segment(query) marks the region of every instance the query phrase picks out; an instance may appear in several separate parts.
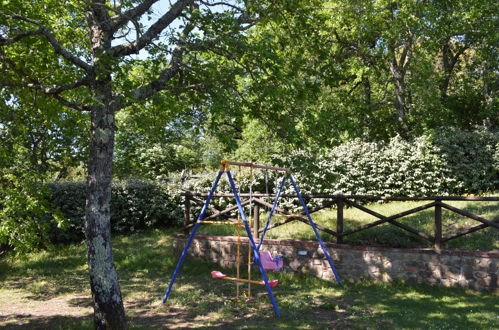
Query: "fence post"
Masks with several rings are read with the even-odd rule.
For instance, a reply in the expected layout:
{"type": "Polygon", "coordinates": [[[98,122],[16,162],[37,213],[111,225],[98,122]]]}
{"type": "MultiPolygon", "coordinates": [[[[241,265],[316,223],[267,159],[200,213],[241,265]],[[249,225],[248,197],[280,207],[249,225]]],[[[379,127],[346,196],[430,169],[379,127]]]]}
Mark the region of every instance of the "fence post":
{"type": "Polygon", "coordinates": [[[337,204],[337,217],[336,230],[338,234],[336,241],[339,244],[343,243],[343,234],[342,236],[343,230],[343,206],[344,202],[343,200],[343,196],[339,195],[336,202],[337,204]]]}
{"type": "Polygon", "coordinates": [[[440,200],[436,200],[435,211],[435,225],[434,229],[435,233],[435,239],[434,246],[435,250],[440,250],[441,248],[442,232],[442,209],[441,202],[440,200]]]}
{"type": "Polygon", "coordinates": [[[190,196],[191,194],[188,190],[184,195],[184,228],[183,233],[187,235],[188,233],[189,235],[189,230],[187,227],[190,223],[190,203],[191,199],[190,196]]]}
{"type": "Polygon", "coordinates": [[[259,234],[260,216],[260,207],[259,205],[255,203],[254,209],[253,212],[254,220],[253,227],[254,235],[253,233],[254,238],[258,239],[259,238],[259,234]]]}

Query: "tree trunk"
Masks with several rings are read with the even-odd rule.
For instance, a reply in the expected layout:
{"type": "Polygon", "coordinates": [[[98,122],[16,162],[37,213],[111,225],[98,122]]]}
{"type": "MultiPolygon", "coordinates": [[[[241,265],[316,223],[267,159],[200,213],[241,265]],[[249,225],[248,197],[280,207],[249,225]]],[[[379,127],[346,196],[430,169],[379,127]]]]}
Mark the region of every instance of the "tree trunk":
{"type": "Polygon", "coordinates": [[[96,329],[127,329],[125,314],[123,303],[112,251],[111,238],[110,211],[113,154],[115,133],[115,104],[113,98],[112,88],[111,63],[108,52],[111,47],[112,33],[109,29],[109,16],[104,8],[105,1],[98,0],[91,3],[87,15],[87,20],[90,26],[93,63],[92,82],[90,88],[93,94],[94,105],[91,110],[91,123],[92,127],[88,171],[86,214],[85,228],[88,251],[88,263],[94,311],[94,324],[96,329]]]}
{"type": "Polygon", "coordinates": [[[451,53],[450,47],[448,43],[450,39],[446,38],[443,43],[442,48],[442,55],[441,59],[442,63],[441,62],[442,76],[441,81],[439,85],[441,100],[445,100],[447,97],[447,92],[451,75],[450,74],[450,63],[449,58],[452,56],[448,54],[451,53]]]}
{"type": "Polygon", "coordinates": [[[405,91],[404,74],[403,69],[400,68],[395,58],[390,61],[390,71],[392,75],[395,87],[395,96],[394,105],[396,109],[397,113],[397,117],[399,121],[404,121],[405,117],[407,113],[405,97],[405,91]]]}
{"type": "Polygon", "coordinates": [[[441,98],[442,101],[445,101],[448,96],[448,91],[451,78],[452,78],[454,69],[460,57],[465,51],[469,47],[465,45],[460,46],[456,44],[457,49],[455,53],[453,52],[451,43],[450,38],[446,38],[442,43],[442,68],[442,77],[439,86],[441,98]]]}
{"type": "Polygon", "coordinates": [[[90,153],[88,171],[86,214],[85,230],[88,249],[88,261],[94,309],[94,323],[96,329],[126,329],[127,327],[121,294],[111,246],[110,219],[110,210],[113,150],[114,146],[115,124],[114,111],[111,103],[110,84],[97,89],[102,94],[96,98],[102,100],[103,106],[97,106],[93,109],[91,118],[92,126],[90,153]]]}

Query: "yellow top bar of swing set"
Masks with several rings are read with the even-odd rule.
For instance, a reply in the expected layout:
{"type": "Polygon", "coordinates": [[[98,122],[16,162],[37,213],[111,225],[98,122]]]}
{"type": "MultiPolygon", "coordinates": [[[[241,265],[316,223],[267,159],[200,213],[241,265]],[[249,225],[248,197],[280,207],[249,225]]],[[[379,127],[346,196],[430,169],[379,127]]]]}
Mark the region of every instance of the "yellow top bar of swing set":
{"type": "Polygon", "coordinates": [[[290,170],[288,168],[284,168],[271,166],[254,164],[253,163],[237,162],[230,161],[226,160],[222,160],[221,163],[221,171],[225,172],[229,170],[229,165],[244,167],[256,168],[272,170],[287,172],[290,170]]]}

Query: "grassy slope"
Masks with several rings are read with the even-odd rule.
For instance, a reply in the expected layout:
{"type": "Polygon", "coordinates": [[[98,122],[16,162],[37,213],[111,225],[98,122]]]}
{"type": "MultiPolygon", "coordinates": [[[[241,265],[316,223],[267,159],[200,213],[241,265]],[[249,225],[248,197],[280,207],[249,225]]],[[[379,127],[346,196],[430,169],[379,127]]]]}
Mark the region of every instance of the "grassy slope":
{"type": "MultiPolygon", "coordinates": [[[[216,266],[208,263],[187,261],[167,304],[163,306],[160,301],[178,258],[172,251],[170,234],[159,230],[126,237],[116,237],[113,242],[122,290],[132,328],[143,329],[159,327],[250,328],[258,329],[265,328],[351,328],[384,327],[432,329],[473,328],[493,328],[497,326],[497,313],[499,302],[496,296],[457,289],[436,288],[425,286],[411,286],[401,283],[346,283],[340,287],[321,280],[305,276],[293,276],[283,273],[270,274],[271,278],[281,280],[275,292],[282,315],[280,319],[274,319],[272,309],[262,287],[252,288],[256,302],[248,303],[231,299],[235,291],[233,282],[211,279],[209,274],[216,266]]],[[[91,312],[84,244],[61,247],[55,251],[32,254],[22,260],[11,257],[0,260],[0,326],[11,328],[51,328],[70,329],[91,327],[91,312]],[[53,305],[55,301],[67,301],[66,305],[53,305]],[[4,312],[15,307],[17,312],[4,312]],[[38,309],[46,313],[37,316],[38,309]],[[30,312],[31,316],[19,315],[30,312]]],[[[257,273],[252,278],[260,278],[257,273]]]]}
{"type": "MultiPolygon", "coordinates": [[[[344,243],[350,244],[393,247],[431,247],[430,243],[408,232],[389,224],[383,224],[358,233],[350,235],[345,238],[344,243]]],[[[485,251],[499,249],[499,230],[490,227],[445,243],[442,247],[485,251]]],[[[312,229],[305,224],[296,221],[269,231],[267,238],[276,238],[315,239],[312,229]]],[[[477,221],[461,216],[442,208],[443,237],[482,224],[477,221]]],[[[434,234],[434,208],[425,210],[396,220],[433,236],[434,234]]],[[[451,205],[488,219],[492,219],[499,214],[499,202],[458,202],[445,202],[451,205]]],[[[423,205],[429,202],[392,202],[388,203],[373,203],[366,206],[371,209],[386,216],[392,215],[423,205]]],[[[344,230],[353,229],[360,225],[369,223],[379,219],[355,208],[345,208],[344,213],[344,230]]],[[[336,229],[336,209],[331,210],[325,210],[312,214],[315,222],[321,224],[327,228],[336,229]]],[[[207,225],[202,227],[201,232],[226,235],[235,235],[235,229],[231,226],[223,226],[207,225]]],[[[325,241],[335,241],[334,237],[325,233],[320,233],[325,241]]],[[[262,215],[261,220],[263,226],[266,217],[262,215]]],[[[276,222],[279,217],[274,217],[272,223],[276,222]]]]}

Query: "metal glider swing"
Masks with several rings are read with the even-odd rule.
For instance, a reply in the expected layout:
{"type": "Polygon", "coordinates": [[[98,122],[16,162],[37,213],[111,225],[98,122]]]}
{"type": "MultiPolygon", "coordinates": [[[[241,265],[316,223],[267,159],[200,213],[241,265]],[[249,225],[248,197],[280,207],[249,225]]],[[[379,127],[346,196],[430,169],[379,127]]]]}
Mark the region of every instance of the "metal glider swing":
{"type": "MultiPolygon", "coordinates": [[[[285,183],[288,177],[302,206],[304,211],[328,262],[338,283],[342,284],[338,274],[321,238],[300,192],[293,178],[289,173],[289,169],[248,163],[233,162],[225,160],[221,162],[221,168],[210,191],[203,207],[199,215],[180,257],[165,294],[162,302],[166,303],[178,274],[194,237],[200,225],[204,223],[212,223],[207,221],[203,221],[204,216],[220,180],[223,174],[226,173],[237,205],[238,210],[246,231],[251,248],[249,252],[253,251],[253,258],[259,268],[263,281],[254,281],[250,279],[243,279],[238,277],[230,277],[218,271],[213,271],[211,275],[214,278],[264,285],[267,291],[276,316],[279,317],[280,313],[271,288],[277,285],[277,280],[269,281],[267,276],[266,269],[272,269],[264,266],[261,256],[267,259],[268,255],[264,257],[264,253],[260,254],[259,252],[272,217],[276,208],[285,183]],[[258,245],[255,244],[248,221],[246,217],[231,173],[229,167],[230,165],[286,172],[282,180],[275,198],[258,245]]],[[[273,260],[278,262],[280,260],[273,260]]]]}

